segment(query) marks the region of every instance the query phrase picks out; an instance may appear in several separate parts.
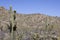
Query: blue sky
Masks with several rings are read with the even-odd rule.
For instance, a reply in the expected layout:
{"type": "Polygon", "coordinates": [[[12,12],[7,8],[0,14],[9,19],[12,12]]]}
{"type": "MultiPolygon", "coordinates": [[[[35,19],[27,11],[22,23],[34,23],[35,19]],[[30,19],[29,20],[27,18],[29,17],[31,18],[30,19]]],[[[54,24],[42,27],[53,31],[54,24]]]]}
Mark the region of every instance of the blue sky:
{"type": "Polygon", "coordinates": [[[60,0],[0,0],[0,6],[3,6],[7,9],[9,9],[9,6],[12,5],[13,9],[14,10],[15,10],[19,13],[27,14],[38,13],[49,15],[54,16],[60,16],[60,0]]]}

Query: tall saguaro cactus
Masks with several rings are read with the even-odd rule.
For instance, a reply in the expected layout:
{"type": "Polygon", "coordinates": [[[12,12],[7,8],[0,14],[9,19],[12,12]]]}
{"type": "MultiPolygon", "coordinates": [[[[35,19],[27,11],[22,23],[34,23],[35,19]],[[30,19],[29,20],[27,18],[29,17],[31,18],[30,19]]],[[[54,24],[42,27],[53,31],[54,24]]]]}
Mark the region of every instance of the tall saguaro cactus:
{"type": "Polygon", "coordinates": [[[12,7],[10,7],[11,18],[10,19],[10,29],[9,27],[11,35],[11,40],[15,40],[15,35],[14,34],[16,33],[14,33],[16,30],[16,20],[15,22],[16,16],[16,12],[15,10],[13,14],[12,7]]]}
{"type": "Polygon", "coordinates": [[[16,38],[15,34],[16,28],[17,26],[16,27],[17,23],[16,25],[16,19],[15,21],[16,17],[16,11],[14,10],[13,20],[14,20],[13,32],[13,36],[14,40],[16,40],[16,38]]]}

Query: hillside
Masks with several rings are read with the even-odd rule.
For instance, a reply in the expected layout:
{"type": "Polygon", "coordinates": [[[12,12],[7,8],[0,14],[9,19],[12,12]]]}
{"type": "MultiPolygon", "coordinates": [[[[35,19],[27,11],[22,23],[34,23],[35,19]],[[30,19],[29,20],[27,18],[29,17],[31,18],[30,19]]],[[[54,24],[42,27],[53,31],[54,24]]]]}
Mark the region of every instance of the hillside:
{"type": "MultiPolygon", "coordinates": [[[[58,17],[50,16],[38,13],[34,14],[16,14],[16,16],[17,28],[16,32],[18,32],[18,34],[22,35],[23,35],[22,40],[28,40],[32,40],[32,37],[30,36],[34,36],[32,35],[39,33],[37,34],[41,36],[42,34],[42,36],[47,35],[45,36],[50,35],[52,35],[56,37],[60,37],[60,17],[58,17]],[[46,27],[46,25],[47,25],[47,26],[46,27]],[[30,39],[30,38],[31,38],[31,39],[30,39]]],[[[10,18],[11,14],[10,15],[9,10],[5,9],[4,7],[0,7],[0,28],[3,27],[2,30],[3,28],[3,32],[5,36],[4,38],[5,40],[9,40],[10,39],[7,39],[11,37],[9,35],[10,35],[9,30],[7,26],[7,23],[9,25],[10,18]],[[8,38],[6,37],[8,36],[8,38]]],[[[47,36],[46,38],[48,39],[47,36]]],[[[16,33],[16,35],[17,35],[17,34],[16,33]]],[[[18,36],[19,36],[20,35],[18,35],[18,36]]],[[[43,38],[43,40],[44,40],[44,39],[43,38]]]]}

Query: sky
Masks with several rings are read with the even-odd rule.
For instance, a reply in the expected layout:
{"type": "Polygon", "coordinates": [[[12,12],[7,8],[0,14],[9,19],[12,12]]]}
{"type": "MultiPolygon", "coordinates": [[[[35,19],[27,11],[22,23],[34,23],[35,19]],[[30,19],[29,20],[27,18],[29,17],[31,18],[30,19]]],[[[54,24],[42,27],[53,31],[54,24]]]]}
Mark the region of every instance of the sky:
{"type": "Polygon", "coordinates": [[[17,13],[28,14],[39,13],[48,15],[53,16],[60,16],[60,0],[0,0],[0,6],[3,6],[7,9],[9,9],[10,5],[14,8],[12,9],[17,11],[17,13]]]}

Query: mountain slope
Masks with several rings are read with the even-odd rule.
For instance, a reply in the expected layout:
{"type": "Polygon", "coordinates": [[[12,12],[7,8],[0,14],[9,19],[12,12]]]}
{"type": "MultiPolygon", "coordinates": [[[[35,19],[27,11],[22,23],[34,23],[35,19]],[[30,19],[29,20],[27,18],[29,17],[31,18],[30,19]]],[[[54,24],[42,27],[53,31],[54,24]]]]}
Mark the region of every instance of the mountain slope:
{"type": "MultiPolygon", "coordinates": [[[[47,32],[47,34],[50,34],[50,35],[56,35],[58,37],[60,36],[60,31],[59,30],[60,30],[60,17],[47,16],[48,15],[38,14],[38,13],[37,14],[16,14],[16,21],[17,21],[17,32],[22,33],[23,32],[26,35],[26,34],[28,35],[29,34],[32,32],[32,33],[38,33],[42,35],[44,35],[47,32]],[[55,33],[55,34],[52,34],[52,33],[55,33]],[[44,33],[42,34],[42,33],[44,33]],[[47,25],[47,26],[46,25],[47,25]],[[43,32],[42,32],[43,31],[43,32]]],[[[5,33],[8,33],[9,32],[7,27],[7,24],[9,24],[9,21],[10,21],[10,16],[12,15],[9,13],[9,10],[6,10],[5,8],[2,7],[0,7],[0,25],[2,25],[0,27],[3,26],[3,30],[5,33]]]]}

